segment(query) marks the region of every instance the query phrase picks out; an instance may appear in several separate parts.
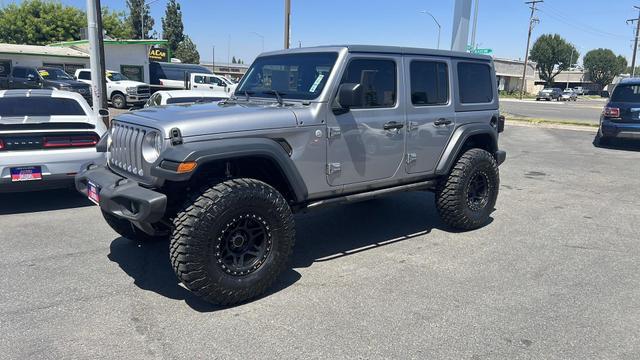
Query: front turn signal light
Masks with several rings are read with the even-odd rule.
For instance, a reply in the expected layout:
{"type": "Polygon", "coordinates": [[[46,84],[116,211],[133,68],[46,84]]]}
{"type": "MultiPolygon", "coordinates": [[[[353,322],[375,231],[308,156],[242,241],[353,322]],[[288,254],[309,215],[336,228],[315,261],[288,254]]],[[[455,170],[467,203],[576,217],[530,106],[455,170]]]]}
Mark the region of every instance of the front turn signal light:
{"type": "Polygon", "coordinates": [[[187,173],[192,171],[196,168],[197,164],[197,163],[192,161],[190,162],[183,162],[179,164],[177,169],[177,173],[187,173]]]}

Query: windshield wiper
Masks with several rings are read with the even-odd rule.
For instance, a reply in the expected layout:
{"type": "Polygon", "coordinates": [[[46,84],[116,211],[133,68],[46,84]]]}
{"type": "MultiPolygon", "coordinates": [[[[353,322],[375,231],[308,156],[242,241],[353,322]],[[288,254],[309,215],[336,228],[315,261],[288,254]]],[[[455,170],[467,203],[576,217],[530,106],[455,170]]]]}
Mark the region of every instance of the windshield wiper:
{"type": "Polygon", "coordinates": [[[286,93],[281,93],[276,90],[268,90],[263,92],[265,94],[271,95],[275,95],[278,103],[281,107],[283,105],[283,101],[282,96],[286,95],[286,93]]]}

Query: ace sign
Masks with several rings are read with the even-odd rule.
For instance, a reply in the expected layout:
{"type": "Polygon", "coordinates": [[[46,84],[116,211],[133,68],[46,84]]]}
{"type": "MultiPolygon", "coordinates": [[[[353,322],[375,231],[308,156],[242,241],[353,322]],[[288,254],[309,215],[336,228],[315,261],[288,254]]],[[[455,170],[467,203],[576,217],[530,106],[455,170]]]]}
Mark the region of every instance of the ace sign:
{"type": "Polygon", "coordinates": [[[149,51],[149,60],[154,61],[167,62],[168,60],[168,54],[167,49],[163,48],[151,48],[149,51]]]}

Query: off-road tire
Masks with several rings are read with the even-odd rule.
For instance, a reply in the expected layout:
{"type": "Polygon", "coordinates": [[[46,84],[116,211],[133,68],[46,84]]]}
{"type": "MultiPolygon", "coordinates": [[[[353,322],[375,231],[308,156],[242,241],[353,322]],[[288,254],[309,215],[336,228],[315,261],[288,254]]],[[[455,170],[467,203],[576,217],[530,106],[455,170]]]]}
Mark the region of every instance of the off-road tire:
{"type": "Polygon", "coordinates": [[[117,217],[113,215],[102,210],[102,214],[105,220],[110,227],[120,235],[128,239],[141,242],[153,242],[166,240],[169,238],[166,236],[156,236],[150,235],[139,229],[128,220],[117,217]]]}
{"type": "Polygon", "coordinates": [[[192,193],[174,220],[174,230],[171,238],[170,257],[173,268],[178,278],[191,291],[206,301],[218,305],[232,305],[250,300],[265,292],[287,266],[295,241],[295,226],[290,207],[284,197],[275,189],[266,183],[254,179],[240,178],[221,182],[192,193]],[[263,239],[268,239],[266,253],[256,257],[256,265],[243,274],[232,272],[229,264],[225,267],[220,253],[228,250],[230,242],[227,230],[231,224],[245,217],[260,221],[266,232],[263,239]]]}
{"type": "Polygon", "coordinates": [[[497,163],[493,156],[485,150],[475,148],[466,151],[459,159],[453,167],[449,175],[439,183],[436,192],[436,201],[437,209],[443,221],[453,228],[461,230],[471,230],[476,229],[488,223],[490,215],[494,208],[497,198],[499,187],[499,171],[497,163]],[[477,176],[486,179],[487,190],[486,197],[477,209],[471,207],[469,197],[471,183],[477,176]]]}
{"type": "Polygon", "coordinates": [[[117,93],[113,95],[112,95],[111,99],[112,105],[118,109],[125,109],[127,106],[126,98],[123,94],[117,93]]]}

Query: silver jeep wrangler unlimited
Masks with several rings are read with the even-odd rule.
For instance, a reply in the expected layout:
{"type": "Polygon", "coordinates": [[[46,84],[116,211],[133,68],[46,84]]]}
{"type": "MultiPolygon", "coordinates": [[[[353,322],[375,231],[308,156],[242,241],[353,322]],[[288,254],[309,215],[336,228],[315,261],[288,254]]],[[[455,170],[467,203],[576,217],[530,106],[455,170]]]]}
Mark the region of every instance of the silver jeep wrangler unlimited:
{"type": "Polygon", "coordinates": [[[455,229],[470,230],[487,224],[497,199],[499,184],[499,166],[507,155],[498,149],[498,135],[504,127],[504,118],[500,117],[494,68],[490,57],[445,51],[394,47],[364,46],[330,46],[270,52],[257,57],[230,100],[219,103],[149,108],[116,117],[98,149],[108,152],[108,165],[88,164],[76,178],[77,189],[99,204],[107,223],[123,237],[139,240],[170,238],[170,261],[181,283],[208,302],[227,305],[245,301],[263,293],[286,267],[296,238],[293,212],[370,198],[399,191],[430,190],[436,193],[436,206],[444,222],[455,229]]]}

